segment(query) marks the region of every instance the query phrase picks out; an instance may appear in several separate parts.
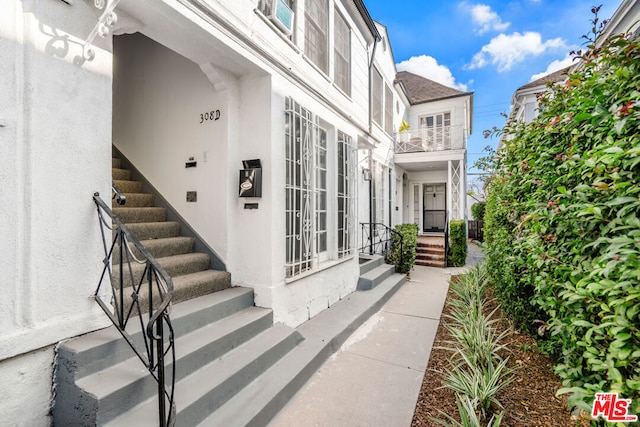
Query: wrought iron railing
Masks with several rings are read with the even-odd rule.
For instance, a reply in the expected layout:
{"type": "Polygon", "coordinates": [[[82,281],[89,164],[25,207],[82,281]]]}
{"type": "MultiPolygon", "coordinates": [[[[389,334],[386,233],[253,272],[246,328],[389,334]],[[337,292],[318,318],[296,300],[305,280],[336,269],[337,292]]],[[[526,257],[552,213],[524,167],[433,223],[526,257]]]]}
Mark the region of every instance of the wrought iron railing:
{"type": "MultiPolygon", "coordinates": [[[[175,357],[174,332],[169,315],[173,293],[173,282],[166,272],[100,197],[96,192],[93,198],[97,208],[105,255],[103,271],[95,295],[96,301],[107,315],[129,345],[148,370],[157,383],[159,424],[161,427],[174,426],[176,412],[174,398],[175,374],[175,357]],[[134,338],[127,329],[130,320],[140,325],[140,338],[134,338]],[[109,282],[110,302],[102,299],[103,286],[109,282]],[[144,264],[143,274],[134,273],[133,263],[144,264]],[[112,232],[112,239],[107,238],[108,232],[112,232]]],[[[114,198],[118,204],[123,205],[126,200],[118,188],[113,185],[114,198]]]]}
{"type": "Polygon", "coordinates": [[[445,245],[444,254],[444,268],[448,267],[448,263],[449,243],[449,227],[448,212],[445,211],[445,228],[444,226],[445,232],[444,241],[445,245]]]}
{"type": "Polygon", "coordinates": [[[397,236],[400,243],[399,258],[397,265],[403,265],[403,236],[397,231],[381,223],[360,223],[361,227],[361,239],[362,245],[360,249],[360,253],[372,255],[376,254],[383,255],[387,259],[389,254],[394,250],[394,242],[393,235],[397,236]]]}
{"type": "Polygon", "coordinates": [[[419,128],[415,130],[406,130],[396,133],[395,153],[425,152],[451,150],[465,149],[465,139],[464,130],[459,126],[445,126],[438,128],[419,128]]]}

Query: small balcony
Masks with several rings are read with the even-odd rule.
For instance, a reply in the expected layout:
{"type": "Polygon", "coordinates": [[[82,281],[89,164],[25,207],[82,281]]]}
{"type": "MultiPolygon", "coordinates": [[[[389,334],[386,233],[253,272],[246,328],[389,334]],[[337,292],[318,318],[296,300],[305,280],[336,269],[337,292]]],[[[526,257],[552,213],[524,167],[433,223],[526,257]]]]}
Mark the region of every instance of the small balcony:
{"type": "Polygon", "coordinates": [[[396,133],[396,139],[395,154],[403,153],[428,152],[465,149],[466,143],[466,137],[465,133],[461,127],[451,126],[446,126],[438,128],[422,128],[415,130],[407,130],[396,133]]]}

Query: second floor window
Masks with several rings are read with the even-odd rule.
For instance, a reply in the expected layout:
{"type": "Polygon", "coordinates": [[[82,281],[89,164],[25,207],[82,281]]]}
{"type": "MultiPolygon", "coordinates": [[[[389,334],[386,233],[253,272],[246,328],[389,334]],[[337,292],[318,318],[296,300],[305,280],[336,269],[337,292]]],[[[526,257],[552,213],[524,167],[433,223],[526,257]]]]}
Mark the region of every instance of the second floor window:
{"type": "Polygon", "coordinates": [[[426,135],[428,139],[428,144],[434,149],[451,149],[451,116],[449,112],[443,113],[420,117],[420,127],[426,135]]]}
{"type": "Polygon", "coordinates": [[[346,94],[350,95],[351,85],[351,70],[350,65],[351,49],[350,30],[345,20],[340,13],[336,11],[335,16],[334,65],[334,80],[337,86],[346,94]]]}
{"type": "Polygon", "coordinates": [[[317,66],[328,75],[328,0],[305,0],[305,55],[317,66]]]}
{"type": "Polygon", "coordinates": [[[372,78],[372,92],[371,96],[372,110],[372,120],[380,126],[383,126],[383,104],[382,106],[383,98],[383,80],[381,75],[379,71],[374,68],[372,78]]]}
{"type": "Polygon", "coordinates": [[[384,103],[385,107],[384,128],[385,132],[390,135],[393,134],[393,95],[390,87],[385,84],[385,99],[384,103]]]}

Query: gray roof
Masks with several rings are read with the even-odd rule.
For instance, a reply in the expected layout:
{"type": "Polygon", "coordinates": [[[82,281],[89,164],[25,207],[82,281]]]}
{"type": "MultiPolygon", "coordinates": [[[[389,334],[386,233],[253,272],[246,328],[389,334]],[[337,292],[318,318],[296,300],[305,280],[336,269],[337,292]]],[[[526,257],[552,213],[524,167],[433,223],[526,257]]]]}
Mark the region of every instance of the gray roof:
{"type": "Polygon", "coordinates": [[[405,71],[397,72],[396,80],[403,85],[412,105],[438,100],[467,95],[472,95],[472,92],[463,92],[441,84],[421,76],[405,71]]]}
{"type": "Polygon", "coordinates": [[[547,82],[551,81],[555,83],[564,81],[567,77],[570,69],[572,66],[567,67],[544,76],[536,80],[522,86],[517,89],[517,91],[526,89],[533,88],[540,86],[546,86],[547,82]]]}

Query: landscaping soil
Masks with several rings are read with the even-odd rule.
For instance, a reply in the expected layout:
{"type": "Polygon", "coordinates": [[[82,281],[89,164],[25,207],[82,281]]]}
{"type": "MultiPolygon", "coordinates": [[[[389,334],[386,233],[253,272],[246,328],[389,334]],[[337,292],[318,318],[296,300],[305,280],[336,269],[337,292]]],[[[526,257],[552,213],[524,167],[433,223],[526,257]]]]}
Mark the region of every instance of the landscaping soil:
{"type": "MultiPolygon", "coordinates": [[[[503,312],[499,308],[493,317],[501,320],[494,324],[499,333],[506,329],[510,329],[511,333],[505,342],[510,352],[500,356],[509,358],[508,366],[515,368],[515,379],[498,394],[498,399],[504,407],[504,415],[501,426],[517,427],[522,426],[558,427],[569,426],[589,426],[589,422],[571,416],[565,397],[555,398],[556,391],[562,387],[560,380],[552,371],[553,361],[537,351],[535,339],[528,335],[519,333],[512,328],[503,312]]],[[[446,419],[440,411],[451,416],[460,421],[454,392],[442,385],[441,374],[446,368],[450,368],[451,352],[440,348],[445,346],[445,341],[452,339],[445,326],[447,319],[445,315],[449,313],[449,299],[453,297],[450,290],[445,306],[425,375],[413,418],[412,427],[440,426],[433,418],[446,419]]],[[[498,305],[492,299],[484,312],[489,313],[498,305]]]]}

